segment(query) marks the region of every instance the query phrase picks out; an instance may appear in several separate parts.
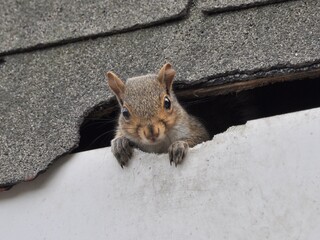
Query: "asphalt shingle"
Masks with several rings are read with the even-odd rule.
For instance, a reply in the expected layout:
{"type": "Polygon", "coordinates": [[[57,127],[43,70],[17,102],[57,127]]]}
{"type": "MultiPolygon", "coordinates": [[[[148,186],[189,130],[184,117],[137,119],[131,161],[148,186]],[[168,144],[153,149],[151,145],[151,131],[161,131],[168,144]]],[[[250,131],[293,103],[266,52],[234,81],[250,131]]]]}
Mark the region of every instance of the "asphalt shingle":
{"type": "Polygon", "coordinates": [[[229,81],[242,81],[271,73],[278,74],[317,67],[320,62],[320,1],[294,1],[280,4],[207,16],[202,13],[200,6],[196,5],[191,8],[190,16],[182,21],[164,24],[159,26],[66,45],[49,49],[21,54],[6,56],[4,63],[0,65],[0,101],[0,170],[0,187],[31,179],[48,166],[53,160],[74,148],[79,140],[78,132],[81,121],[86,112],[102,102],[110,100],[111,95],[107,88],[103,73],[108,70],[113,70],[123,78],[157,71],[166,60],[172,63],[177,71],[177,81],[181,86],[198,84],[209,85],[223,84],[229,81]]]}
{"type": "Polygon", "coordinates": [[[182,17],[187,14],[188,0],[178,0],[174,1],[170,0],[162,1],[153,0],[149,1],[143,0],[91,0],[87,1],[73,0],[56,0],[52,1],[36,0],[27,1],[3,0],[0,4],[0,53],[14,51],[18,49],[22,49],[59,42],[65,42],[71,39],[82,38],[89,36],[101,35],[124,30],[142,27],[182,17]]]}
{"type": "Polygon", "coordinates": [[[238,10],[240,9],[252,7],[265,5],[274,3],[278,3],[287,1],[291,1],[289,0],[200,0],[200,5],[202,9],[205,13],[216,13],[228,11],[233,10],[238,10]]]}

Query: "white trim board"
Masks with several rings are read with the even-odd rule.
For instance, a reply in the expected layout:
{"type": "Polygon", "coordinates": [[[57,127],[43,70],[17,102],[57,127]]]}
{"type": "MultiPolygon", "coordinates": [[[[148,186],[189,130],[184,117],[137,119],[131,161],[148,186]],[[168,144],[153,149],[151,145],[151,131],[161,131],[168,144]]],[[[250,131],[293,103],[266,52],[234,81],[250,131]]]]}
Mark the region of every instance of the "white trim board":
{"type": "Polygon", "coordinates": [[[176,168],[169,165],[168,156],[143,153],[137,150],[128,167],[121,169],[108,148],[79,153],[64,157],[53,164],[51,168],[32,182],[22,183],[7,192],[0,193],[0,215],[1,239],[45,239],[49,240],[66,239],[187,239],[319,239],[320,235],[320,109],[314,109],[249,122],[245,125],[229,129],[226,133],[215,136],[213,140],[192,148],[184,163],[176,168]]]}

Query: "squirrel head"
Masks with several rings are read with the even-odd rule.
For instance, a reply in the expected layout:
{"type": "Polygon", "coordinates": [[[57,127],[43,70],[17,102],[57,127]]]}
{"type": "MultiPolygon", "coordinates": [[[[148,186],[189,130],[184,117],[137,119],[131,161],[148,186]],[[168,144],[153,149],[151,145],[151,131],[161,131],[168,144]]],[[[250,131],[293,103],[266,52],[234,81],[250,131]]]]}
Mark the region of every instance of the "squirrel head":
{"type": "Polygon", "coordinates": [[[153,145],[167,139],[167,133],[175,124],[179,115],[181,108],[172,90],[172,85],[175,74],[175,71],[168,62],[160,70],[158,74],[151,74],[127,79],[125,84],[117,75],[112,72],[107,72],[108,85],[117,98],[119,104],[121,109],[121,113],[119,117],[119,128],[126,137],[136,143],[153,145]]]}

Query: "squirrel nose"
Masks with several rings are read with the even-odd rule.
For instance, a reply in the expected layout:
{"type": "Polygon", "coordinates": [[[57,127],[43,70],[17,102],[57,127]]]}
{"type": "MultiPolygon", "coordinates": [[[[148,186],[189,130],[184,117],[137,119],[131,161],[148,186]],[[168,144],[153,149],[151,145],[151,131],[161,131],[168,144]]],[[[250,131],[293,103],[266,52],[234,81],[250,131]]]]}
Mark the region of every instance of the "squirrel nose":
{"type": "Polygon", "coordinates": [[[159,128],[155,128],[152,124],[149,124],[146,129],[146,131],[144,131],[145,137],[149,140],[153,142],[158,138],[159,134],[159,128]]]}

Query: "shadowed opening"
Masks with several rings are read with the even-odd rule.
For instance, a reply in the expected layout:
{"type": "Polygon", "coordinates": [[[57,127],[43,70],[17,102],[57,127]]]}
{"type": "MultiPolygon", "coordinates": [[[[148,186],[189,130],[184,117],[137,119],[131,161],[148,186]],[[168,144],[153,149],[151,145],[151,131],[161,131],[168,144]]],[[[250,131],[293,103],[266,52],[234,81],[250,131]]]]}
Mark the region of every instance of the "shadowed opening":
{"type": "MultiPolygon", "coordinates": [[[[229,127],[244,124],[249,120],[261,118],[303,110],[320,107],[320,78],[307,79],[274,83],[269,85],[235,93],[235,92],[222,95],[209,95],[198,97],[182,94],[185,89],[182,91],[177,90],[175,91],[182,106],[191,114],[199,118],[204,124],[212,137],[217,134],[226,131],[229,127]]],[[[81,136],[79,146],[72,152],[79,152],[103,147],[110,146],[110,142],[114,136],[114,132],[119,112],[119,108],[115,100],[106,105],[100,106],[92,111],[87,117],[80,128],[80,134],[81,136]]]]}

